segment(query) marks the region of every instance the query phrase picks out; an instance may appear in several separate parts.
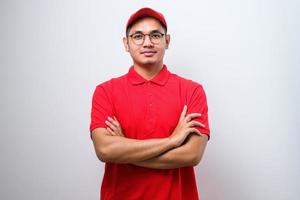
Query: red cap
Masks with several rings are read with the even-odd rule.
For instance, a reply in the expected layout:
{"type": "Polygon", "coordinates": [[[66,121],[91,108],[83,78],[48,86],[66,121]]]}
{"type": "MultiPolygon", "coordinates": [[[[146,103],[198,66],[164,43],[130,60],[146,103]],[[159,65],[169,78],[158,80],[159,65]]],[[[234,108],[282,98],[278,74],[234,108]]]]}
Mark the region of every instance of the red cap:
{"type": "Polygon", "coordinates": [[[126,32],[129,25],[130,25],[137,20],[143,17],[152,17],[160,21],[165,27],[167,30],[167,24],[165,19],[163,15],[163,14],[160,13],[150,8],[145,7],[140,9],[131,15],[129,19],[128,20],[126,27],[126,32]]]}

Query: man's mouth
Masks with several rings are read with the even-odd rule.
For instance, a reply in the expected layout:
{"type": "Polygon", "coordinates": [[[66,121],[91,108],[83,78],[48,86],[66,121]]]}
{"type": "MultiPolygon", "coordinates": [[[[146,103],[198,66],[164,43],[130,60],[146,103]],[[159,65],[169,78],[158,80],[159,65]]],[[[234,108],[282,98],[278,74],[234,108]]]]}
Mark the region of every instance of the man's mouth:
{"type": "Polygon", "coordinates": [[[143,51],[140,53],[146,56],[146,57],[150,57],[154,55],[156,52],[157,51],[143,51]]]}

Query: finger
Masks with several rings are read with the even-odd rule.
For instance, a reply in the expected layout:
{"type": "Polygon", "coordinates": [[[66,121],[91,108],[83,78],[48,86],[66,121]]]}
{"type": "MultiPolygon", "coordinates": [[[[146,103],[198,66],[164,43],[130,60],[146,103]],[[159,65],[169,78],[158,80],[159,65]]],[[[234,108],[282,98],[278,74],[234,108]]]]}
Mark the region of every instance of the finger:
{"type": "Polygon", "coordinates": [[[117,132],[118,136],[120,136],[124,137],[123,133],[121,128],[119,128],[117,132]]]}
{"type": "MultiPolygon", "coordinates": [[[[120,125],[120,124],[115,116],[112,117],[115,119],[113,119],[110,117],[108,117],[108,120],[111,120],[109,121],[113,126],[111,127],[114,132],[117,136],[120,136],[124,137],[123,132],[122,134],[122,129],[120,125]]],[[[107,124],[109,124],[108,122],[107,124]]]]}
{"type": "Polygon", "coordinates": [[[188,114],[185,118],[186,122],[188,122],[192,120],[194,118],[200,117],[201,115],[201,113],[192,113],[188,114]]]}
{"type": "Polygon", "coordinates": [[[119,136],[121,136],[121,129],[118,127],[116,131],[113,131],[119,136]]]}
{"type": "Polygon", "coordinates": [[[186,115],[187,107],[185,104],[184,106],[180,116],[180,121],[184,119],[186,115]]]}
{"type": "Polygon", "coordinates": [[[115,133],[119,136],[123,136],[124,137],[123,133],[122,132],[122,128],[120,124],[115,116],[112,117],[115,119],[113,119],[110,117],[108,117],[109,121],[110,119],[111,121],[112,122],[115,127],[116,125],[116,128],[115,133]]]}
{"type": "Polygon", "coordinates": [[[190,128],[189,131],[189,133],[195,133],[201,135],[200,131],[199,131],[195,128],[190,128]]]}
{"type": "Polygon", "coordinates": [[[113,136],[112,133],[108,130],[108,126],[106,129],[107,131],[107,135],[112,136],[113,136]]]}
{"type": "Polygon", "coordinates": [[[117,127],[118,125],[119,127],[119,123],[115,120],[110,117],[108,117],[109,122],[113,124],[113,125],[117,127]]]}
{"type": "Polygon", "coordinates": [[[107,126],[109,126],[113,131],[117,131],[117,127],[113,125],[113,124],[106,120],[105,122],[107,126]]]}
{"type": "Polygon", "coordinates": [[[118,123],[120,124],[117,118],[114,116],[114,120],[118,123]]]}
{"type": "Polygon", "coordinates": [[[113,131],[108,127],[109,128],[106,128],[108,131],[112,136],[116,136],[116,133],[113,131]]]}
{"type": "Polygon", "coordinates": [[[205,127],[206,126],[202,123],[197,121],[191,120],[193,121],[188,122],[188,126],[190,127],[197,126],[201,127],[205,127]]]}
{"type": "Polygon", "coordinates": [[[122,130],[121,132],[119,129],[115,131],[112,130],[116,137],[117,136],[124,137],[123,132],[122,134],[122,130]]]}

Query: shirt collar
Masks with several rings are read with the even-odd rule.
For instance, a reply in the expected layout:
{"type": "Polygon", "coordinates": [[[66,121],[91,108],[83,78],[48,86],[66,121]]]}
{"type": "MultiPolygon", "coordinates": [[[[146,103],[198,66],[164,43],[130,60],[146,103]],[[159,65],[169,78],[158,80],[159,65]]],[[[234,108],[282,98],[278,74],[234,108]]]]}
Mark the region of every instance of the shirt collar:
{"type": "MultiPolygon", "coordinates": [[[[150,80],[149,81],[152,82],[161,86],[165,85],[168,80],[170,73],[168,70],[166,65],[163,65],[163,67],[157,75],[150,80]]],[[[131,66],[129,70],[127,75],[130,81],[133,85],[138,85],[147,82],[149,82],[136,72],[133,66],[131,66]]]]}

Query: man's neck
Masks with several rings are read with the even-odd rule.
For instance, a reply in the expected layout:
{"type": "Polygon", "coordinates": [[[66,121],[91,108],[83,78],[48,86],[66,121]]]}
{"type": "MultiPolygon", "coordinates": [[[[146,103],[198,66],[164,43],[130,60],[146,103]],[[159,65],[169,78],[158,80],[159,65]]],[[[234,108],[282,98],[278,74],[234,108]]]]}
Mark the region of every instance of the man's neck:
{"type": "Polygon", "coordinates": [[[136,72],[145,79],[147,80],[151,80],[154,77],[160,72],[163,67],[163,63],[161,63],[157,65],[151,65],[145,66],[141,66],[135,63],[134,65],[133,65],[136,72]]]}

